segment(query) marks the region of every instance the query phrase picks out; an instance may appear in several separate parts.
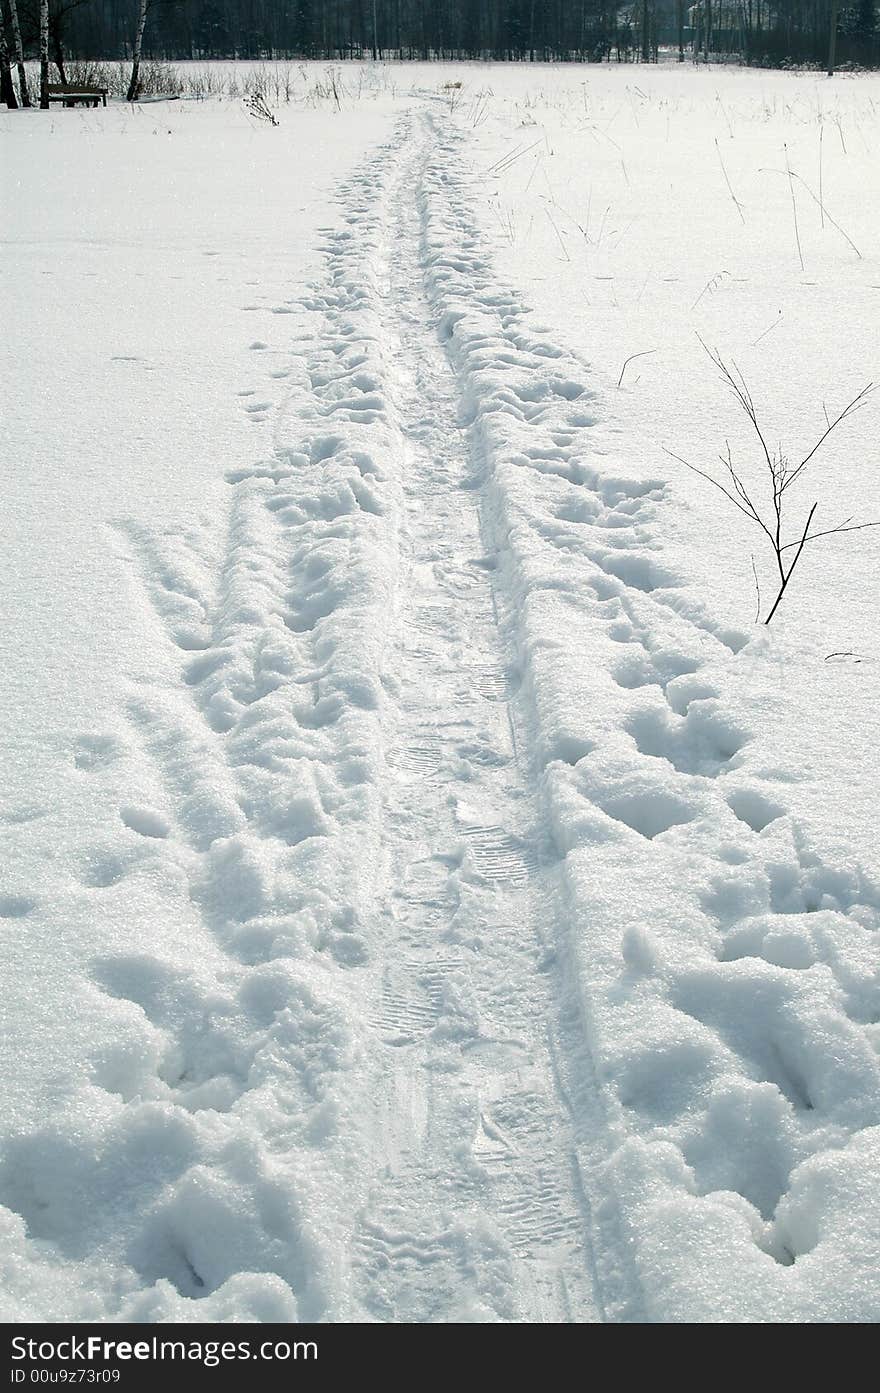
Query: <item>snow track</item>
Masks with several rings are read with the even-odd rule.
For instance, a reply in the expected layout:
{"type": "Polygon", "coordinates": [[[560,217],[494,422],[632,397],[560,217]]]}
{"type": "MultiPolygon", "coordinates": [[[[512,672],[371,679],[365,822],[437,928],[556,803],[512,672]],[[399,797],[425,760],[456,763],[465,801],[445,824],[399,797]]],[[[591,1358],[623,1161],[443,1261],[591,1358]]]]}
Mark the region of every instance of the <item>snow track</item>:
{"type": "Polygon", "coordinates": [[[542,970],[552,877],[508,698],[518,683],[497,619],[493,581],[495,558],[482,533],[481,491],[453,372],[437,336],[426,294],[420,203],[433,144],[431,131],[420,122],[400,163],[391,200],[388,257],[383,270],[390,377],[404,446],[401,602],[395,639],[386,661],[395,683],[384,730],[388,762],[384,814],[385,889],[381,918],[381,995],[374,1007],[380,1072],[372,1088],[381,1108],[372,1192],[361,1222],[355,1284],[365,1311],[374,1318],[396,1320],[508,1319],[519,1320],[596,1319],[585,1211],[574,1174],[570,1116],[556,1082],[550,1041],[555,1006],[542,970]]]}
{"type": "Polygon", "coordinates": [[[485,273],[460,135],[446,128],[422,196],[430,293],[472,420],[472,454],[483,465],[484,530],[498,562],[494,577],[503,634],[522,683],[521,722],[568,900],[557,905],[560,965],[555,994],[573,1017],[563,1056],[579,1143],[580,1170],[594,1206],[596,1263],[606,1311],[618,1320],[869,1320],[877,1292],[858,1252],[876,1248],[880,1235],[854,1237],[866,1205],[864,1158],[877,1154],[880,1111],[876,953],[880,890],[855,867],[828,867],[809,846],[786,806],[761,788],[772,767],[740,773],[755,735],[729,718],[709,673],[728,679],[749,638],[714,621],[663,559],[658,525],[665,486],[620,471],[613,428],[594,407],[584,366],[531,322],[517,296],[485,273]],[[822,1244],[827,1269],[809,1257],[822,1244]]]}
{"type": "Polygon", "coordinates": [[[716,675],[746,661],[748,636],[724,628],[699,606],[661,552],[662,483],[628,472],[585,365],[543,329],[493,273],[465,155],[466,134],[438,107],[411,114],[341,192],[342,223],[326,230],[326,276],[303,299],[275,307],[297,327],[296,355],[240,395],[265,447],[254,466],[230,471],[229,533],[219,551],[209,528],[160,535],[130,523],[119,528],[168,668],[130,694],[118,729],[84,734],[75,767],[119,808],[118,837],[82,849],[81,912],[136,917],[143,950],[100,955],[87,985],[119,1026],[57,1123],[18,1138],[0,1170],[8,1248],[22,1254],[12,1309],[55,1319],[473,1321],[861,1320],[869,1309],[854,1234],[866,1154],[878,1137],[877,999],[873,972],[880,894],[855,867],[824,866],[747,755],[757,736],[726,714],[716,675]]]}

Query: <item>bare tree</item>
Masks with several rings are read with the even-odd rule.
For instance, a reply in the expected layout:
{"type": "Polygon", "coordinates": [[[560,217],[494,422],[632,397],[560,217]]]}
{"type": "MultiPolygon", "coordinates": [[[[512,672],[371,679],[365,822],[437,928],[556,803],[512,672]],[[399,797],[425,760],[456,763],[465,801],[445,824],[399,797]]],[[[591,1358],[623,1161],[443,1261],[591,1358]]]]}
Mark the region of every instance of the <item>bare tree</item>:
{"type": "Polygon", "coordinates": [[[126,100],[132,103],[138,99],[139,73],[143,39],[149,6],[149,0],[139,0],[138,20],[133,53],[132,70],[126,100]]]}
{"type": "MultiPolygon", "coordinates": [[[[737,366],[728,367],[716,350],[711,350],[703,342],[703,346],[750,422],[759,443],[760,455],[770,484],[770,503],[762,506],[755,502],[756,494],[733,462],[729,442],[724,454],[719,456],[724,472],[720,479],[670,451],[666,451],[691,471],[713,484],[743,514],[760,529],[772,551],[778,586],[774,599],[763,622],[768,625],[776,612],[807,543],[832,535],[880,526],[880,521],[854,523],[852,515],[827,527],[818,528],[814,525],[819,505],[818,499],[809,508],[802,526],[799,522],[792,532],[786,527],[789,490],[802,475],[832,431],[867,402],[875,386],[869,382],[832,420],[825,411],[826,428],[798,464],[792,464],[780,447],[771,453],[747,384],[737,366]]],[[[761,600],[759,591],[756,621],[760,619],[761,600]]]]}
{"type": "Polygon", "coordinates": [[[31,105],[24,60],[22,39],[17,4],[17,0],[9,0],[10,15],[13,39],[13,46],[19,82],[20,97],[22,106],[27,108],[31,105]]]}
{"type": "Polygon", "coordinates": [[[82,5],[89,3],[89,0],[50,0],[49,15],[49,39],[51,58],[57,69],[61,84],[67,85],[64,52],[65,32],[68,27],[68,16],[82,5]]]}
{"type": "MultiPolygon", "coordinates": [[[[143,42],[148,13],[154,8],[164,4],[169,7],[179,2],[179,0],[138,0],[138,17],[132,56],[132,69],[126,97],[126,101],[133,102],[139,100],[140,90],[140,82],[139,71],[141,62],[143,42]]],[[[72,5],[77,5],[87,0],[71,0],[72,5]]]]}
{"type": "Polygon", "coordinates": [[[0,4],[0,100],[10,109],[16,109],[17,105],[11,73],[10,56],[6,34],[5,19],[2,10],[2,4],[0,4]]]}
{"type": "MultiPolygon", "coordinates": [[[[67,85],[64,51],[66,33],[70,26],[69,18],[72,12],[91,1],[89,0],[49,0],[45,22],[47,26],[47,46],[49,61],[55,65],[61,85],[67,85]]],[[[23,45],[39,44],[44,19],[43,10],[43,0],[14,0],[21,15],[23,45]]],[[[112,38],[108,39],[108,51],[116,42],[116,35],[114,31],[112,38]]]]}

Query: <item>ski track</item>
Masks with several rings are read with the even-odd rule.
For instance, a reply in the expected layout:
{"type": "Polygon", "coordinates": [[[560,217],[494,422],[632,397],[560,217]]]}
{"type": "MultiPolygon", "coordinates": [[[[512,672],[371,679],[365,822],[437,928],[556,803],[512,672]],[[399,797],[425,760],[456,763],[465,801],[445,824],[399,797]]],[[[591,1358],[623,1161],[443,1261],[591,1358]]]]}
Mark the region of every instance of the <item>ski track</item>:
{"type": "Polygon", "coordinates": [[[173,959],[145,933],[142,952],[95,961],[91,983],[139,1041],[118,1059],[96,1058],[83,1124],[18,1138],[0,1175],[2,1201],[26,1222],[35,1272],[52,1271],[53,1319],[267,1319],[403,1321],[675,1320],[682,1300],[706,1320],[761,1300],[755,1319],[790,1319],[791,1282],[817,1221],[800,1194],[815,1191],[825,1155],[864,1143],[878,1080],[870,944],[880,922],[880,892],[854,868],[823,865],[778,797],[738,771],[754,734],[729,719],[709,672],[733,663],[747,639],[706,614],[661,553],[662,481],[628,477],[584,364],[551,337],[495,275],[477,214],[462,129],[431,106],[409,115],[340,193],[341,224],[325,231],[327,277],[301,300],[262,309],[295,316],[296,352],[240,397],[266,448],[254,467],[230,474],[231,518],[222,558],[202,531],[158,536],[130,524],[122,530],[143,589],[180,674],[131,693],[124,732],[84,734],[75,765],[119,804],[120,841],[83,850],[83,900],[141,884],[183,887],[189,952],[173,959]],[[149,796],[113,784],[124,754],[143,762],[149,796]],[[675,1255],[688,1245],[704,1265],[704,1293],[675,1255]],[[732,1270],[725,1232],[748,1233],[732,1270]],[[88,1298],[76,1294],[80,1265],[92,1271],[88,1298]]]}

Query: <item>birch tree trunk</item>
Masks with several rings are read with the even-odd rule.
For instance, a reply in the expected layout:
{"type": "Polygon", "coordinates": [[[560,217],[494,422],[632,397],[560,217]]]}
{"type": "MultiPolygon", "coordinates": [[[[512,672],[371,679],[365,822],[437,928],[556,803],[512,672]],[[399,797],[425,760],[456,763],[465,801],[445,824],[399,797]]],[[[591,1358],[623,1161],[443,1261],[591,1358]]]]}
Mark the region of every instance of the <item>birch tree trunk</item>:
{"type": "Polygon", "coordinates": [[[40,65],[40,107],[44,110],[49,110],[49,11],[48,0],[40,0],[40,28],[39,43],[40,65]]]}
{"type": "Polygon", "coordinates": [[[9,4],[13,37],[13,45],[18,75],[21,103],[22,107],[30,107],[31,103],[24,63],[23,49],[17,5],[17,0],[9,0],[9,4]]]}
{"type": "Polygon", "coordinates": [[[10,109],[16,109],[17,105],[11,73],[10,57],[2,8],[0,8],[0,100],[10,109]]]}
{"type": "Polygon", "coordinates": [[[133,61],[131,77],[128,89],[126,100],[132,103],[138,99],[138,83],[143,37],[146,23],[149,0],[139,0],[138,22],[133,53],[133,61]]]}

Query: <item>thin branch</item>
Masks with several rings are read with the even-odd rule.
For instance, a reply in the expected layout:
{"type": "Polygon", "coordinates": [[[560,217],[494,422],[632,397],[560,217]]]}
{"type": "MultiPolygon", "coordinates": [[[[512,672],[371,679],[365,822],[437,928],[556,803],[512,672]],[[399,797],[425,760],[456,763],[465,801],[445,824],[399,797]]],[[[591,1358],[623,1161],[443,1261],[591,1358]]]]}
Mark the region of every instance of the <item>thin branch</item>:
{"type": "Polygon", "coordinates": [[[818,197],[803,177],[793,170],[778,170],[771,167],[765,167],[759,172],[767,172],[776,173],[798,181],[813,200],[820,207],[824,228],[824,219],[828,220],[844,238],[859,259],[863,259],[861,252],[847,232],[830,214],[824,204],[822,197],[818,197]]]}
{"type": "Polygon", "coordinates": [[[618,381],[617,386],[620,389],[626,368],[630,362],[642,356],[649,356],[659,350],[646,350],[631,355],[624,361],[618,381]]]}
{"type": "Polygon", "coordinates": [[[695,473],[712,484],[723,493],[734,506],[752,521],[756,522],[772,541],[772,535],[760,517],[754,509],[743,506],[729,490],[709,473],[700,469],[667,448],[663,446],[664,452],[695,473]]]}
{"type": "Polygon", "coordinates": [[[869,396],[875,389],[875,383],[869,383],[861,389],[849,403],[830,424],[816,443],[794,471],[787,482],[792,483],[806,466],[824,442],[828,435],[851,414],[865,405],[869,396]]]}
{"type": "Polygon", "coordinates": [[[769,624],[779,605],[801,554],[807,538],[809,527],[818,504],[814,503],[808,516],[803,535],[794,558],[783,580],[775,601],[765,621],[765,626],[769,624]]]}
{"type": "Polygon", "coordinates": [[[733,365],[739,377],[738,382],[721,357],[719,351],[710,349],[698,332],[697,337],[708,356],[723,376],[751,422],[759,440],[765,459],[772,476],[774,472],[773,461],[765,438],[758,422],[756,409],[748,387],[739,369],[733,365]]]}
{"type": "Polygon", "coordinates": [[[758,337],[752,344],[753,347],[759,343],[771,332],[776,328],[781,321],[783,311],[780,309],[776,320],[764,331],[758,337]]]}
{"type": "Polygon", "coordinates": [[[813,191],[803,178],[792,170],[792,177],[798,180],[810,197],[819,205],[822,215],[824,227],[824,219],[828,220],[841,234],[859,259],[863,259],[861,252],[847,232],[830,214],[822,201],[813,191]]]}
{"type": "MultiPolygon", "coordinates": [[[[804,538],[804,542],[808,542],[831,535],[876,527],[880,526],[880,520],[856,524],[843,524],[810,534],[804,538]]],[[[797,545],[797,541],[783,545],[782,551],[786,551],[797,545]]]]}
{"type": "Polygon", "coordinates": [[[793,212],[795,236],[801,268],[802,272],[805,268],[799,233],[796,198],[795,197],[793,181],[793,175],[790,164],[787,145],[784,145],[786,164],[786,169],[788,176],[793,212]]]}
{"type": "Polygon", "coordinates": [[[714,142],[725,181],[732,200],[734,203],[743,225],[745,225],[746,221],[743,213],[743,209],[733,190],[724,162],[717,137],[714,142]]]}
{"type": "Polygon", "coordinates": [[[506,171],[514,163],[542,143],[539,139],[529,146],[520,145],[503,156],[485,171],[486,174],[500,174],[506,171]]]}

